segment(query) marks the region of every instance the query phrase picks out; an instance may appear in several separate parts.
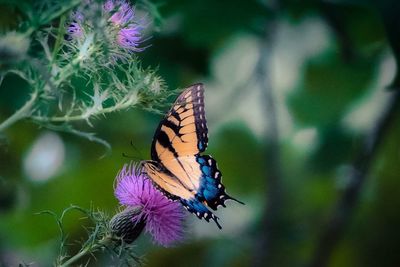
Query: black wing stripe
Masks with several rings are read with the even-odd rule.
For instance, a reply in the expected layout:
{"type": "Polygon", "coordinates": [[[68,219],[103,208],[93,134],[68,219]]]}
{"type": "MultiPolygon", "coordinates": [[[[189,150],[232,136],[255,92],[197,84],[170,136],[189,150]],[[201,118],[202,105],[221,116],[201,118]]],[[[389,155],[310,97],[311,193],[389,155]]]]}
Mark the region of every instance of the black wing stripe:
{"type": "Polygon", "coordinates": [[[163,126],[170,128],[174,133],[175,135],[179,137],[183,135],[179,132],[181,127],[168,120],[166,120],[163,122],[163,126]]]}
{"type": "Polygon", "coordinates": [[[177,113],[175,109],[172,109],[169,114],[169,115],[174,117],[176,120],[180,121],[180,117],[178,113],[177,113]]]}

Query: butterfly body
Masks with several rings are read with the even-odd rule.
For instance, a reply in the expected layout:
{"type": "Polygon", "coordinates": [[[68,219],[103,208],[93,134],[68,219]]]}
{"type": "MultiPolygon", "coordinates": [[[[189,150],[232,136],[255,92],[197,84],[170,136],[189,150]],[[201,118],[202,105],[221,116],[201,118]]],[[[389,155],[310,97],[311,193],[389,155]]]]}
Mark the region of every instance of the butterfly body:
{"type": "Polygon", "coordinates": [[[204,89],[202,84],[195,84],[182,92],[164,119],[160,122],[153,139],[151,151],[151,156],[152,160],[143,162],[142,164],[145,171],[152,180],[155,186],[169,198],[172,200],[179,200],[188,211],[195,214],[200,219],[204,218],[207,221],[213,219],[219,228],[221,227],[217,220],[218,219],[208,208],[216,210],[219,205],[225,206],[225,200],[230,199],[237,200],[226,194],[224,185],[221,182],[222,175],[215,160],[210,155],[201,155],[200,153],[205,151],[208,144],[208,132],[205,115],[204,106],[204,89]]]}

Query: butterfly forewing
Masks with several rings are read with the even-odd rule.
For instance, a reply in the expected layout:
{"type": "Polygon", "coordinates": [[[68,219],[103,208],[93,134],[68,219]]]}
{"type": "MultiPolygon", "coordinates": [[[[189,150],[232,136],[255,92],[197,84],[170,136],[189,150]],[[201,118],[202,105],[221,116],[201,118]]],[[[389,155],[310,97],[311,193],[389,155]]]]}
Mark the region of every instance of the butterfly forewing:
{"type": "Polygon", "coordinates": [[[208,141],[206,119],[204,109],[204,89],[201,83],[190,87],[183,92],[178,98],[164,119],[160,122],[153,139],[151,156],[154,161],[163,160],[173,157],[192,156],[204,151],[206,149],[208,141]]]}

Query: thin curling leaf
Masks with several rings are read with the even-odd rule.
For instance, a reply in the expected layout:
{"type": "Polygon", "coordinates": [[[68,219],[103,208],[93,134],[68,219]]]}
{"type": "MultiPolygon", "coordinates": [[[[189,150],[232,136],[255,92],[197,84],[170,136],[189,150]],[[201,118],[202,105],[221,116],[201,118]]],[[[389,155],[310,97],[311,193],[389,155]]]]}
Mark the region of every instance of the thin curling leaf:
{"type": "Polygon", "coordinates": [[[96,83],[93,88],[94,92],[93,96],[90,97],[92,101],[92,105],[86,109],[84,113],[83,112],[83,116],[87,121],[90,126],[89,118],[93,116],[94,114],[99,113],[103,110],[103,104],[108,98],[108,91],[106,91],[100,92],[99,87],[96,83]]]}
{"type": "MultiPolygon", "coordinates": [[[[140,259],[135,254],[133,246],[128,245],[120,239],[116,238],[116,229],[123,230],[127,230],[131,224],[126,224],[127,220],[123,220],[123,217],[129,215],[129,212],[136,212],[131,210],[125,211],[116,215],[110,221],[108,216],[103,211],[94,210],[93,208],[87,209],[72,205],[64,210],[60,216],[51,211],[45,211],[38,213],[52,215],[56,220],[62,234],[61,247],[58,257],[54,265],[57,266],[75,266],[85,256],[93,256],[95,252],[107,251],[110,255],[113,262],[116,260],[129,266],[135,266],[140,263],[140,259]],[[86,229],[88,232],[88,236],[86,240],[82,242],[80,250],[74,255],[67,255],[65,247],[67,233],[64,232],[63,225],[63,220],[67,213],[74,210],[81,213],[94,224],[92,226],[86,229]]],[[[139,228],[137,235],[142,231],[139,228]]],[[[131,234],[130,238],[135,238],[131,234]]],[[[92,259],[90,257],[87,263],[92,259]]]]}
{"type": "Polygon", "coordinates": [[[43,125],[45,127],[52,130],[69,133],[81,137],[90,141],[93,142],[103,145],[106,149],[105,154],[101,157],[103,157],[111,151],[111,145],[106,141],[98,137],[96,137],[95,133],[86,132],[75,129],[70,125],[66,123],[60,125],[56,125],[49,123],[47,123],[43,125]]]}

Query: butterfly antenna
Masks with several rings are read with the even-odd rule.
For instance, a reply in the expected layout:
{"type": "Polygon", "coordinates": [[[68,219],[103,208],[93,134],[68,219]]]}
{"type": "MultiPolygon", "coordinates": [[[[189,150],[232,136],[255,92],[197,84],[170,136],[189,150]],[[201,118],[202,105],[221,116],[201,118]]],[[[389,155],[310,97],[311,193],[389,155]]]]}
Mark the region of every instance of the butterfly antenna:
{"type": "Polygon", "coordinates": [[[226,196],[225,199],[229,199],[237,202],[243,205],[245,205],[245,203],[241,201],[240,201],[237,199],[226,194],[224,195],[226,196]]]}
{"type": "Polygon", "coordinates": [[[144,158],[139,149],[134,145],[134,144],[132,139],[130,142],[131,147],[139,154],[140,158],[140,160],[143,160],[144,158]]]}
{"type": "Polygon", "coordinates": [[[127,153],[122,153],[122,156],[126,158],[139,160],[139,161],[143,160],[141,158],[126,154],[127,153]]]}

